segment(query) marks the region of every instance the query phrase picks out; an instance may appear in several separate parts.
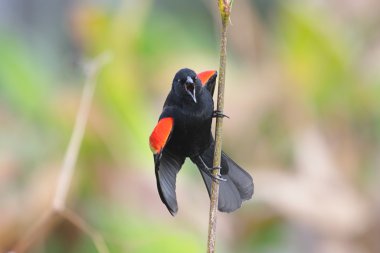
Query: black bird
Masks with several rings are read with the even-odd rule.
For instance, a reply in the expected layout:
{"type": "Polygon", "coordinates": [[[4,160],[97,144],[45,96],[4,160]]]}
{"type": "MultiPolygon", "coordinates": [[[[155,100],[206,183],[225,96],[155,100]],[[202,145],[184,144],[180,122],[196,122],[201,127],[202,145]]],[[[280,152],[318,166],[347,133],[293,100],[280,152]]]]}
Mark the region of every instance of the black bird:
{"type": "Polygon", "coordinates": [[[210,196],[212,180],[220,180],[219,190],[218,209],[223,212],[231,212],[239,208],[244,200],[250,199],[253,194],[253,178],[222,151],[220,175],[215,177],[212,173],[214,142],[211,131],[212,117],[225,117],[222,113],[214,110],[213,96],[217,74],[217,71],[206,71],[197,75],[193,70],[185,68],[178,71],[173,80],[171,90],[164,104],[159,120],[150,137],[150,146],[154,155],[155,171],[158,191],[161,199],[173,216],[177,213],[178,209],[175,190],[176,186],[176,177],[184,162],[187,157],[198,167],[210,196]]]}

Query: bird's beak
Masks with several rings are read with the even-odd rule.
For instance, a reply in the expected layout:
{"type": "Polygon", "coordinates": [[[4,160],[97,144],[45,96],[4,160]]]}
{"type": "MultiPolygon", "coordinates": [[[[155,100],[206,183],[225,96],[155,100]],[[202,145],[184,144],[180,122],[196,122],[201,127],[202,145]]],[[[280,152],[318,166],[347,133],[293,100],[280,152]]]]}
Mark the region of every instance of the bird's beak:
{"type": "Polygon", "coordinates": [[[188,75],[185,83],[185,88],[186,92],[190,95],[195,103],[197,103],[195,92],[195,85],[193,79],[189,76],[188,75]]]}

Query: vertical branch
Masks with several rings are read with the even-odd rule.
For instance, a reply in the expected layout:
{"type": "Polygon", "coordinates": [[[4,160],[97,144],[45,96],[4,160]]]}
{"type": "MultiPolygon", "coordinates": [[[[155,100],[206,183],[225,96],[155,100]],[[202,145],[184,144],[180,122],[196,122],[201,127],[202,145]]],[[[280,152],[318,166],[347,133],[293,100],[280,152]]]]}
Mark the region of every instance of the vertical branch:
{"type": "MultiPolygon", "coordinates": [[[[226,45],[227,47],[227,30],[232,4],[232,0],[218,0],[218,4],[222,22],[222,28],[220,42],[220,59],[219,74],[218,85],[217,108],[218,111],[223,112],[224,104],[225,71],[226,70],[227,54],[226,45]]],[[[217,213],[219,190],[219,182],[213,180],[211,189],[210,206],[209,220],[208,239],[208,247],[207,252],[211,253],[215,252],[216,230],[217,217],[217,213]]],[[[213,168],[219,168],[221,163],[222,139],[222,135],[223,117],[216,117],[215,138],[215,147],[213,161],[213,168]]],[[[220,173],[219,169],[212,171],[215,176],[220,173]]]]}
{"type": "Polygon", "coordinates": [[[96,74],[99,70],[109,59],[110,55],[106,53],[104,53],[89,63],[85,69],[87,78],[84,87],[82,97],[80,101],[79,109],[76,118],[74,129],[63,161],[56,191],[53,202],[53,210],[62,211],[65,207],[66,199],[72,178],[79,150],[83,137],[89,113],[91,107],[91,103],[96,84],[96,74]]]}
{"type": "Polygon", "coordinates": [[[111,55],[108,53],[104,53],[88,63],[85,70],[86,78],[73,132],[63,161],[57,187],[51,208],[37,221],[35,225],[28,230],[13,247],[8,253],[23,253],[30,249],[36,241],[46,235],[62,218],[66,219],[90,236],[99,252],[104,253],[109,253],[102,237],[92,229],[80,217],[69,211],[66,207],[66,200],[72,179],[78,154],[83,137],[89,113],[91,108],[91,104],[96,85],[96,76],[99,71],[110,59],[111,55]]]}

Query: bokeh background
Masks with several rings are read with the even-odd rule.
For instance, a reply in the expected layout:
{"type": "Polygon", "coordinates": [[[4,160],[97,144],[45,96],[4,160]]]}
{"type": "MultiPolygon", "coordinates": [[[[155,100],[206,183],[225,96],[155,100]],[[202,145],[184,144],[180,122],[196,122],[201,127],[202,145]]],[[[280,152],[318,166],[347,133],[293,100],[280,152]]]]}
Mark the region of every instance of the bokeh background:
{"type": "MultiPolygon", "coordinates": [[[[51,205],[61,164],[72,130],[84,82],[83,62],[105,51],[111,52],[112,60],[100,73],[90,116],[71,187],[68,206],[98,231],[104,238],[111,252],[204,252],[206,248],[209,200],[199,172],[188,161],[178,176],[177,191],[180,212],[173,219],[159,199],[156,189],[152,156],[147,140],[157,120],[175,72],[180,68],[189,67],[198,72],[219,68],[219,18],[215,1],[207,0],[107,0],[82,1],[66,0],[0,0],[0,251],[5,252],[32,226],[51,205]]],[[[225,112],[232,118],[224,123],[224,150],[252,174],[255,182],[255,195],[233,214],[218,214],[217,252],[299,253],[304,252],[333,253],[380,253],[380,29],[380,2],[376,0],[311,0],[305,1],[235,0],[229,32],[225,112]]],[[[92,240],[70,223],[63,221],[31,248],[31,252],[96,252],[92,240]]]]}

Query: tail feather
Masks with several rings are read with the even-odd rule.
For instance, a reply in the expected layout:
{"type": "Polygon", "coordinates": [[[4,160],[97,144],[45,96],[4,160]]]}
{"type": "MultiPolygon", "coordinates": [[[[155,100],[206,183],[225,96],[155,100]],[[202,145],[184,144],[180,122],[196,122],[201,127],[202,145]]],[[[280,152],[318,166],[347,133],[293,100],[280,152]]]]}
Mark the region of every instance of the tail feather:
{"type": "Polygon", "coordinates": [[[247,200],[251,199],[254,191],[254,187],[253,180],[250,174],[244,170],[229,157],[223,152],[222,153],[222,160],[224,160],[228,165],[228,176],[232,181],[236,187],[237,187],[240,194],[241,199],[243,200],[247,200]]]}
{"type": "MultiPolygon", "coordinates": [[[[228,180],[226,181],[221,181],[219,187],[218,210],[222,212],[231,212],[241,207],[242,201],[238,190],[234,183],[230,180],[230,178],[223,176],[228,180]]],[[[211,188],[212,180],[209,175],[208,175],[204,172],[200,170],[203,179],[207,188],[207,190],[209,194],[210,197],[211,194],[211,188]]]]}
{"type": "MultiPolygon", "coordinates": [[[[252,177],[245,171],[223,152],[222,151],[221,164],[221,174],[228,181],[219,181],[219,190],[218,207],[219,211],[224,212],[231,212],[241,207],[242,202],[251,198],[253,194],[254,188],[252,177]]],[[[201,156],[204,161],[208,167],[212,168],[214,145],[210,145],[212,146],[204,152],[201,156]]],[[[210,196],[211,190],[212,179],[204,172],[200,168],[200,171],[210,196]]],[[[203,165],[197,164],[198,167],[203,165]]]]}

